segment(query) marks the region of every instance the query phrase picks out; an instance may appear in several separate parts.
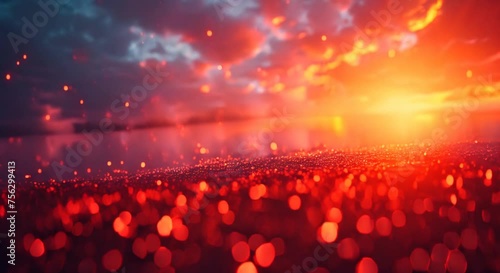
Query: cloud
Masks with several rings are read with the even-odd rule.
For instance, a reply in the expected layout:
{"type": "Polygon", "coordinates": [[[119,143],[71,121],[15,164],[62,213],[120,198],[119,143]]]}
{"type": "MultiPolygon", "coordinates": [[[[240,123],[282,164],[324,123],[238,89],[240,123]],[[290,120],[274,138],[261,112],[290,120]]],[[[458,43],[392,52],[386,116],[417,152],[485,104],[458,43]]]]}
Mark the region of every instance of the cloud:
{"type": "MultiPolygon", "coordinates": [[[[133,0],[69,1],[27,44],[20,46],[21,52],[14,54],[8,39],[0,39],[0,48],[8,49],[0,65],[3,74],[0,84],[6,106],[0,108],[0,127],[21,124],[33,131],[60,130],[72,122],[93,122],[109,114],[111,102],[141,83],[147,68],[161,63],[171,75],[130,117],[130,122],[138,123],[166,119],[180,121],[195,117],[217,115],[243,115],[263,114],[274,105],[295,103],[313,109],[322,101],[339,110],[346,101],[392,95],[398,92],[420,95],[458,89],[468,84],[465,72],[470,69],[475,75],[488,74],[498,75],[498,19],[500,15],[500,5],[487,0],[421,0],[417,1],[395,0],[268,1],[264,0],[235,1],[229,6],[218,0],[137,1],[133,0]],[[55,117],[49,123],[43,118],[52,111],[55,117]],[[62,90],[63,84],[71,87],[67,93],[62,90]],[[3,80],[7,72],[13,79],[3,80]]],[[[31,18],[41,8],[34,2],[10,0],[0,3],[0,29],[4,32],[22,33],[23,17],[31,18]]]]}

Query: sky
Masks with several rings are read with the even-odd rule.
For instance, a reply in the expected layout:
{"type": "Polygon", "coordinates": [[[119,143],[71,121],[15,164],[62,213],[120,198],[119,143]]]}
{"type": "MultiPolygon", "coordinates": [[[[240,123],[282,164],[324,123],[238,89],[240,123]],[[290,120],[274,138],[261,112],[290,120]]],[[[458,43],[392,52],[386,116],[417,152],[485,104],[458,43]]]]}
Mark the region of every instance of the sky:
{"type": "Polygon", "coordinates": [[[5,0],[0,3],[1,57],[0,66],[1,80],[0,135],[72,132],[75,124],[97,124],[107,118],[118,124],[145,126],[153,124],[182,124],[201,120],[216,121],[269,115],[274,109],[291,108],[303,116],[365,114],[369,115],[432,111],[448,105],[461,104],[472,96],[481,101],[480,111],[489,112],[500,109],[500,2],[487,0],[259,0],[61,0],[21,1],[5,0]]]}

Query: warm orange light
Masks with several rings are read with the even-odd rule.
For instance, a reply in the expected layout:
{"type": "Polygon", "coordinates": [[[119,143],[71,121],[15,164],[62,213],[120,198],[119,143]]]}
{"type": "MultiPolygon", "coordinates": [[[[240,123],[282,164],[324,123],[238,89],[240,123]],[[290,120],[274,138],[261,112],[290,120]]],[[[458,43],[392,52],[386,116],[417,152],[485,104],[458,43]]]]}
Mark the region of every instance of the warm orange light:
{"type": "Polygon", "coordinates": [[[124,224],[120,217],[116,217],[113,223],[113,228],[115,231],[115,232],[119,233],[119,234],[123,232],[126,227],[126,226],[125,222],[124,224]]]}
{"type": "Polygon", "coordinates": [[[19,67],[20,63],[19,60],[18,62],[17,60],[16,65],[18,65],[19,67]]]}
{"type": "Polygon", "coordinates": [[[249,196],[252,200],[256,200],[260,199],[261,195],[260,195],[258,186],[256,185],[252,186],[251,186],[249,190],[249,196]]]}
{"type": "Polygon", "coordinates": [[[278,148],[277,144],[275,142],[271,142],[270,146],[271,150],[276,151],[278,148]]]}
{"type": "Polygon", "coordinates": [[[336,240],[337,239],[338,231],[338,227],[337,223],[331,222],[324,222],[320,228],[321,237],[325,242],[330,243],[336,240]]]}
{"type": "Polygon", "coordinates": [[[467,70],[466,75],[467,78],[472,78],[473,74],[471,70],[467,70]]]}
{"type": "Polygon", "coordinates": [[[187,201],[187,199],[185,195],[181,194],[179,195],[178,195],[175,202],[176,204],[176,206],[181,207],[186,205],[187,201]]]}
{"type": "Polygon", "coordinates": [[[64,84],[63,89],[65,92],[69,90],[69,88],[66,84],[65,86],[64,84]]]}
{"type": "Polygon", "coordinates": [[[10,74],[6,74],[6,78],[5,76],[6,80],[10,80],[11,79],[11,75],[10,74]]]}
{"type": "Polygon", "coordinates": [[[111,166],[112,164],[112,162],[111,161],[107,161],[107,166],[111,166]]]}
{"type": "Polygon", "coordinates": [[[145,162],[141,162],[140,165],[141,168],[143,168],[147,165],[146,164],[145,162]]]}
{"type": "Polygon", "coordinates": [[[454,194],[453,193],[450,197],[450,202],[454,205],[458,204],[457,203],[457,196],[454,194]]]}
{"type": "Polygon", "coordinates": [[[408,26],[410,31],[415,32],[423,29],[433,22],[437,17],[438,16],[440,11],[443,4],[443,0],[437,0],[437,2],[432,5],[431,5],[424,18],[420,18],[409,21],[408,26]]]}
{"type": "Polygon", "coordinates": [[[124,103],[124,106],[128,108],[130,105],[130,103],[128,101],[124,103]]]}
{"type": "Polygon", "coordinates": [[[254,262],[244,262],[246,263],[242,263],[237,269],[237,272],[235,273],[256,273],[258,272],[257,269],[253,263],[254,262]]]}
{"type": "Polygon", "coordinates": [[[447,188],[452,186],[454,182],[454,177],[451,175],[449,175],[446,177],[445,184],[446,182],[445,187],[447,187],[447,188]]]}
{"type": "Polygon", "coordinates": [[[260,197],[266,196],[265,195],[267,191],[267,189],[266,185],[262,184],[259,184],[258,187],[260,197]]]}
{"type": "Polygon", "coordinates": [[[279,25],[285,21],[285,17],[281,16],[277,16],[279,17],[274,17],[272,20],[272,24],[276,26],[279,25]]]}
{"type": "Polygon", "coordinates": [[[224,214],[228,213],[229,209],[229,206],[227,202],[228,201],[222,200],[218,203],[218,210],[220,214],[224,214]]]}
{"type": "Polygon", "coordinates": [[[378,273],[378,267],[376,263],[372,258],[368,257],[363,257],[359,262],[356,267],[356,273],[378,273]]]}
{"type": "Polygon", "coordinates": [[[394,58],[396,54],[396,51],[393,49],[392,49],[388,51],[388,57],[390,58],[394,58]]]}
{"type": "Polygon", "coordinates": [[[208,37],[212,37],[213,36],[213,32],[211,30],[207,30],[206,34],[208,37]]]}
{"type": "Polygon", "coordinates": [[[288,203],[291,210],[299,210],[301,206],[301,200],[299,196],[297,195],[292,195],[294,196],[290,196],[288,200],[288,203]]]}
{"type": "Polygon", "coordinates": [[[229,210],[227,213],[222,215],[222,222],[226,224],[227,225],[231,225],[233,224],[235,219],[235,215],[233,211],[229,210]]]}
{"type": "Polygon", "coordinates": [[[322,178],[318,175],[314,175],[313,179],[315,182],[319,182],[321,179],[322,178]]]}
{"type": "Polygon", "coordinates": [[[326,35],[322,35],[321,39],[322,41],[326,41],[327,40],[327,36],[326,35]]]}
{"type": "Polygon", "coordinates": [[[285,85],[282,83],[277,83],[270,88],[270,92],[274,93],[278,93],[283,91],[285,89],[285,85]]]}
{"type": "Polygon", "coordinates": [[[487,180],[491,180],[493,175],[493,173],[491,169],[488,169],[485,173],[485,177],[487,180]]]}
{"type": "Polygon", "coordinates": [[[342,214],[341,210],[335,207],[332,207],[328,212],[327,217],[328,221],[334,222],[336,223],[340,223],[342,220],[342,214]]]}
{"type": "Polygon", "coordinates": [[[186,225],[182,225],[178,227],[177,227],[172,230],[174,238],[179,241],[186,241],[189,235],[189,230],[186,225]]]}
{"type": "Polygon", "coordinates": [[[84,100],[80,100],[80,104],[83,105],[84,104],[84,100]]]}
{"type": "Polygon", "coordinates": [[[45,120],[48,121],[52,118],[51,117],[48,113],[46,116],[45,114],[45,120]]]}
{"type": "Polygon", "coordinates": [[[203,93],[209,93],[210,91],[210,86],[208,84],[204,84],[206,85],[202,85],[200,88],[200,91],[203,93]]]}
{"type": "Polygon", "coordinates": [[[264,243],[257,248],[255,254],[255,259],[256,263],[262,267],[269,267],[272,263],[274,260],[276,253],[274,246],[270,243],[264,243]]]}
{"type": "Polygon", "coordinates": [[[89,205],[89,211],[91,214],[95,214],[99,213],[99,205],[97,203],[93,202],[89,205]]]}
{"type": "Polygon", "coordinates": [[[27,55],[25,53],[23,56],[24,61],[25,60],[27,59],[27,55]]]}
{"type": "Polygon", "coordinates": [[[129,225],[131,223],[132,217],[131,213],[127,211],[122,211],[119,216],[120,220],[126,225],[129,225]]]}
{"type": "Polygon", "coordinates": [[[201,181],[199,184],[199,188],[201,192],[202,191],[203,192],[208,190],[208,185],[205,181],[201,181]]]}

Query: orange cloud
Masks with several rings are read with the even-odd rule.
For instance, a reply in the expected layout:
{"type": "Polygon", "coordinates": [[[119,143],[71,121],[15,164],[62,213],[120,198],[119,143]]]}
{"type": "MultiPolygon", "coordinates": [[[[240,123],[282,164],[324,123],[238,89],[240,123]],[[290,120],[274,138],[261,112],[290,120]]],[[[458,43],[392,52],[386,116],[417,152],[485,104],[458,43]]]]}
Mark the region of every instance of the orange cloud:
{"type": "Polygon", "coordinates": [[[410,31],[415,32],[421,30],[425,28],[435,20],[440,14],[441,9],[443,4],[443,0],[437,0],[437,2],[431,5],[426,14],[423,18],[413,19],[408,22],[408,27],[410,31]]]}

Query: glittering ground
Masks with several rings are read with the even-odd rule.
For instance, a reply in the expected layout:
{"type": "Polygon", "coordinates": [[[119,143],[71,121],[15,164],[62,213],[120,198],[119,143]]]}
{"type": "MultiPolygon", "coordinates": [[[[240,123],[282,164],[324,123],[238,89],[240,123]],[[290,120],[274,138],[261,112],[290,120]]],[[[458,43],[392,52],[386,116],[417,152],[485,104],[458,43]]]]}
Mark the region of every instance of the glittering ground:
{"type": "MultiPolygon", "coordinates": [[[[128,176],[113,174],[95,181],[74,181],[37,183],[19,182],[17,190],[17,246],[16,267],[10,267],[10,272],[76,272],[83,273],[106,272],[235,272],[239,273],[288,272],[358,272],[362,273],[427,271],[432,272],[500,272],[500,143],[463,143],[438,148],[409,146],[395,146],[343,151],[318,150],[252,160],[216,159],[189,168],[156,170],[128,176]]],[[[6,195],[4,190],[0,215],[5,220],[6,195]]]]}

